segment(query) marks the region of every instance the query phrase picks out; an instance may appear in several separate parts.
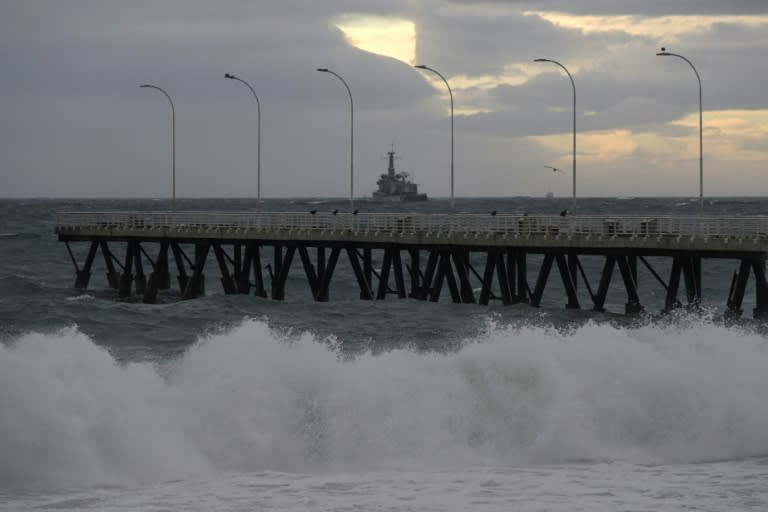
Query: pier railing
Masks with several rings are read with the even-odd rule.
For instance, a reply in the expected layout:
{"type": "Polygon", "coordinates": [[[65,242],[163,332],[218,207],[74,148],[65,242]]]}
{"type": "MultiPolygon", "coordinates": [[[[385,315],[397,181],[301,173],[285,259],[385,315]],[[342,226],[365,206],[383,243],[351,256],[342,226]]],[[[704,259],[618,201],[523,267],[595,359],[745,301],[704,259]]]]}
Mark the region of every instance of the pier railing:
{"type": "Polygon", "coordinates": [[[458,214],[346,213],[268,212],[109,212],[57,212],[56,217],[56,232],[69,233],[83,230],[171,231],[181,230],[264,231],[339,232],[397,234],[440,233],[447,234],[540,236],[650,238],[682,237],[740,239],[768,241],[768,217],[642,216],[579,216],[458,214]]]}

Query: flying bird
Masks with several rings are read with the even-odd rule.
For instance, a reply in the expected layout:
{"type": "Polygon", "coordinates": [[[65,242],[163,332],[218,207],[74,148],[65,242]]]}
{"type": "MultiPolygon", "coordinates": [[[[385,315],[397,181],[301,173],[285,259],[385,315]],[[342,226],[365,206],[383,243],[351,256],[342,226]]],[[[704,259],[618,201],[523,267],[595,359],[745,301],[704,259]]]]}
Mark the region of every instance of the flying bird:
{"type": "Polygon", "coordinates": [[[554,172],[562,172],[562,170],[548,165],[544,165],[544,167],[551,169],[554,172]]]}

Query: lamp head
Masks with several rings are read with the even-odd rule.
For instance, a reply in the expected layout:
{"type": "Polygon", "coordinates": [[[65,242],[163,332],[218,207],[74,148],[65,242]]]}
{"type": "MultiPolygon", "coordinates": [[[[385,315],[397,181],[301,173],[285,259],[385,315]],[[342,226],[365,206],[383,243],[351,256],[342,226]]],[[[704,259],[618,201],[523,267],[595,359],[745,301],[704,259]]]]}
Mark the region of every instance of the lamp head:
{"type": "Polygon", "coordinates": [[[225,78],[232,79],[236,79],[236,76],[233,75],[229,73],[226,73],[225,76],[225,78]]]}
{"type": "Polygon", "coordinates": [[[427,69],[429,68],[425,65],[416,65],[413,67],[420,69],[427,69]]]}
{"type": "Polygon", "coordinates": [[[138,87],[143,88],[152,87],[151,85],[147,84],[143,84],[138,87]]]}
{"type": "Polygon", "coordinates": [[[537,58],[538,59],[534,59],[534,62],[549,62],[549,59],[537,58]]]}
{"type": "Polygon", "coordinates": [[[325,68],[317,68],[317,71],[322,72],[329,72],[329,69],[325,68]]]}

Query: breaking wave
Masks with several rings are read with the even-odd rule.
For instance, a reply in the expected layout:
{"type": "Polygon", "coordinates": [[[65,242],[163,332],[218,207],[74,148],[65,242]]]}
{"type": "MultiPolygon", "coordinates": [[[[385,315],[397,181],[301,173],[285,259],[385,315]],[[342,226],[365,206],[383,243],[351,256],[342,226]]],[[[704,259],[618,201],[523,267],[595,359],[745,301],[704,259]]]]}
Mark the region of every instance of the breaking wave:
{"type": "Polygon", "coordinates": [[[327,468],[362,469],[420,466],[438,467],[488,463],[522,465],[587,460],[620,460],[642,464],[740,458],[768,453],[768,350],[766,339],[758,334],[707,324],[678,327],[650,325],[627,330],[591,323],[566,333],[541,328],[489,326],[486,332],[451,353],[422,353],[401,349],[378,355],[364,354],[349,360],[330,343],[307,334],[288,338],[272,331],[263,321],[248,320],[232,330],[200,340],[183,356],[162,366],[145,363],[121,364],[75,327],[52,334],[29,333],[0,348],[0,487],[47,487],[157,481],[228,471],[321,471],[327,468]]]}

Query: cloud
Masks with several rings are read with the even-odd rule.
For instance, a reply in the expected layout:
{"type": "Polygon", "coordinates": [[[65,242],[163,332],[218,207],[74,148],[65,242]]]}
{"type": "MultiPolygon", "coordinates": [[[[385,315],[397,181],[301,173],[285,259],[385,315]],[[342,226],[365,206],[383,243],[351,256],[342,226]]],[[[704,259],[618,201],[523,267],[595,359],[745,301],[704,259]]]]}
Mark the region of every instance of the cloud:
{"type": "Polygon", "coordinates": [[[254,195],[256,105],[243,85],[222,78],[231,71],[254,86],[262,105],[262,191],[265,196],[346,195],[349,166],[349,102],[342,84],[316,70],[328,66],[345,78],[354,96],[356,193],[368,196],[383,165],[379,159],[393,142],[404,166],[430,195],[447,195],[448,99],[443,83],[383,50],[355,46],[337,26],[340,19],[397,19],[413,26],[415,59],[444,73],[455,92],[457,195],[497,195],[502,191],[539,195],[561,184],[540,169],[568,156],[572,95],[569,79],[554,65],[532,63],[538,57],[557,59],[571,70],[577,89],[577,121],[584,161],[579,173],[593,194],[612,193],[630,184],[650,193],[686,192],[685,179],[660,188],[661,180],[633,182],[634,176],[661,172],[695,149],[696,129],[689,121],[698,111],[697,86],[692,70],[682,60],[654,56],[663,43],[694,61],[702,79],[710,179],[746,193],[768,193],[745,180],[729,179],[729,158],[756,162],[765,155],[767,67],[760,65],[768,48],[768,30],[757,18],[767,15],[765,2],[679,2],[535,1],[366,0],[181,1],[11,0],[0,5],[0,189],[4,195],[117,196],[168,196],[170,165],[170,110],[162,94],[137,88],[146,81],[161,86],[174,98],[177,127],[177,193],[182,196],[254,195]],[[678,16],[674,45],[658,36],[670,16],[678,16]],[[584,15],[603,24],[586,30],[584,15]],[[632,177],[619,177],[610,166],[628,170],[632,177]]]}

